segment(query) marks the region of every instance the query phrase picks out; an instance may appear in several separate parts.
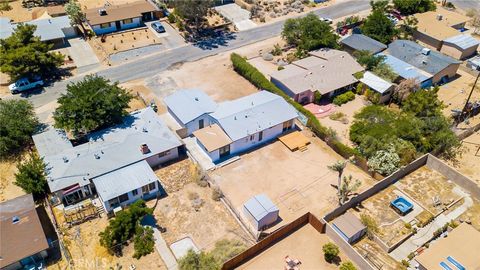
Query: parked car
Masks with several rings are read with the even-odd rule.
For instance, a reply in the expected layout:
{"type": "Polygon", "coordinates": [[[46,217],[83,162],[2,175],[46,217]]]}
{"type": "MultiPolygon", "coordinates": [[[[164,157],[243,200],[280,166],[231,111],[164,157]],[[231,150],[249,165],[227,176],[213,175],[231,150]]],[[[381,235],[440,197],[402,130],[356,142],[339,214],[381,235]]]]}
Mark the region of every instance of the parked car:
{"type": "Polygon", "coordinates": [[[328,24],[332,24],[333,22],[334,21],[330,18],[320,17],[320,21],[321,20],[328,23],[328,24]]]}
{"type": "Polygon", "coordinates": [[[390,19],[390,21],[391,21],[395,24],[397,24],[399,21],[395,16],[391,14],[387,14],[388,19],[390,19]]]}
{"type": "Polygon", "coordinates": [[[14,94],[15,94],[39,87],[43,87],[44,83],[40,76],[36,76],[32,78],[22,78],[20,79],[14,83],[9,85],[9,89],[13,95],[14,94]]]}
{"type": "Polygon", "coordinates": [[[151,25],[154,30],[158,33],[162,33],[166,32],[166,31],[163,25],[159,22],[153,22],[155,23],[151,23],[153,24],[151,25]]]}
{"type": "Polygon", "coordinates": [[[390,13],[390,14],[399,20],[402,20],[402,16],[401,16],[400,12],[399,12],[395,10],[391,10],[390,13]]]}

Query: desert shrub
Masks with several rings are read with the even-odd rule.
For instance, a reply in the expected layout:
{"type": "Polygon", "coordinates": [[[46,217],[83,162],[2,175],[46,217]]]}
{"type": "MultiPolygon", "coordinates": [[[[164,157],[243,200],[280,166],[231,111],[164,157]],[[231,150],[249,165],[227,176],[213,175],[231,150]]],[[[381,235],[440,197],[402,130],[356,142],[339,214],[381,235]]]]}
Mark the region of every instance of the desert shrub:
{"type": "Polygon", "coordinates": [[[319,104],[322,97],[322,95],[319,91],[315,91],[314,94],[314,102],[315,104],[319,104]]]}
{"type": "Polygon", "coordinates": [[[361,95],[364,91],[364,84],[360,82],[361,83],[358,83],[355,90],[357,91],[355,93],[359,95],[361,95]]]}
{"type": "Polygon", "coordinates": [[[346,117],[346,115],[344,113],[340,112],[336,112],[332,114],[328,117],[332,120],[337,121],[342,119],[346,117]]]}
{"type": "Polygon", "coordinates": [[[220,200],[223,196],[223,194],[219,187],[213,187],[212,192],[212,199],[215,201],[220,201],[220,200]]]}
{"type": "Polygon", "coordinates": [[[279,71],[285,69],[285,67],[283,66],[278,66],[277,69],[279,71]]]}
{"type": "Polygon", "coordinates": [[[337,257],[339,253],[339,247],[334,244],[330,242],[323,245],[322,249],[324,254],[324,256],[325,260],[330,263],[334,261],[337,257]]]}
{"type": "Polygon", "coordinates": [[[176,18],[175,14],[174,13],[170,13],[167,18],[168,18],[168,22],[171,23],[175,23],[177,19],[176,18]]]}
{"type": "Polygon", "coordinates": [[[282,54],[282,50],[281,46],[277,43],[277,45],[276,43],[271,51],[271,54],[275,56],[278,56],[282,54]]]}
{"type": "Polygon", "coordinates": [[[367,230],[367,236],[369,239],[373,239],[375,232],[376,234],[379,230],[377,222],[370,216],[366,214],[361,214],[360,216],[362,224],[366,226],[367,230]]]}
{"type": "Polygon", "coordinates": [[[339,269],[342,270],[355,270],[357,269],[352,262],[348,261],[345,261],[347,262],[343,262],[340,266],[339,269]]]}
{"type": "Polygon", "coordinates": [[[349,91],[337,96],[333,99],[333,103],[338,106],[340,106],[346,103],[355,99],[355,94],[351,91],[349,91]]]}

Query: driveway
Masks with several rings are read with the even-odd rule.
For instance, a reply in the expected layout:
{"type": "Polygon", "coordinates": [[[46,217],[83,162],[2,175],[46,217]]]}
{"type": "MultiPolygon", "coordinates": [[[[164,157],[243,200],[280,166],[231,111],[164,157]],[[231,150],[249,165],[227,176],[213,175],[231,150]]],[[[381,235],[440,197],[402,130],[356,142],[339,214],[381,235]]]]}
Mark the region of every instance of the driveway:
{"type": "Polygon", "coordinates": [[[153,23],[158,21],[153,21],[151,22],[147,22],[145,23],[151,32],[155,34],[160,40],[161,44],[167,49],[177,48],[185,45],[186,43],[183,37],[169,24],[165,21],[160,21],[161,23],[164,27],[166,31],[165,33],[159,33],[154,30],[151,26],[152,22],[153,23]]]}
{"type": "Polygon", "coordinates": [[[234,3],[215,7],[215,10],[228,20],[232,22],[236,27],[240,31],[247,30],[256,27],[256,24],[249,19],[251,15],[249,11],[243,9],[238,5],[234,3]]]}
{"type": "Polygon", "coordinates": [[[80,38],[74,38],[68,40],[70,47],[67,48],[69,54],[75,63],[78,69],[78,73],[82,73],[91,69],[95,68],[99,66],[99,60],[90,46],[86,41],[80,38]]]}

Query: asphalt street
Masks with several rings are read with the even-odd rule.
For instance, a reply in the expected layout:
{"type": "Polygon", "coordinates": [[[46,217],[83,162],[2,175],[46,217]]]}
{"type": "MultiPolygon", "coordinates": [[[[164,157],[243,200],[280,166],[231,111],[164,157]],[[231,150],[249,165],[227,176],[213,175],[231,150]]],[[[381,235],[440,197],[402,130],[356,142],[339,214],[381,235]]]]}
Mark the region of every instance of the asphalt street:
{"type": "MultiPolygon", "coordinates": [[[[157,74],[165,70],[172,65],[177,63],[193,61],[244,46],[280,35],[284,21],[279,21],[274,23],[262,25],[252,29],[236,33],[226,35],[195,44],[191,44],[162,52],[157,54],[151,54],[144,57],[129,61],[123,64],[103,69],[97,72],[97,75],[105,77],[113,81],[125,82],[136,79],[146,78],[157,74]]],[[[350,0],[340,2],[336,4],[314,11],[316,15],[333,19],[345,16],[369,9],[370,7],[368,0],[350,0]]],[[[54,83],[52,86],[45,87],[43,92],[37,93],[31,93],[27,96],[17,96],[15,97],[26,98],[32,102],[36,109],[55,100],[65,91],[67,83],[80,81],[86,74],[82,74],[72,78],[54,83]]]]}

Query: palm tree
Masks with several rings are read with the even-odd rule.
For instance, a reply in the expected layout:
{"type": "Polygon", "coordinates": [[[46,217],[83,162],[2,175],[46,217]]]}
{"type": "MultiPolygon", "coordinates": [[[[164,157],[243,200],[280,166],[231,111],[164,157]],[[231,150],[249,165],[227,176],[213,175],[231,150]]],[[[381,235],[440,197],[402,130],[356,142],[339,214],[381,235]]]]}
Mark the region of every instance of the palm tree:
{"type": "Polygon", "coordinates": [[[342,205],[347,201],[348,201],[349,196],[359,188],[361,184],[361,180],[355,179],[355,181],[352,180],[352,176],[350,175],[347,177],[343,177],[343,182],[341,187],[339,188],[339,192],[338,196],[339,200],[339,204],[342,205]]]}
{"type": "Polygon", "coordinates": [[[338,182],[337,187],[338,193],[340,193],[340,189],[342,182],[342,175],[345,168],[347,164],[347,161],[338,161],[333,164],[326,167],[329,167],[327,168],[333,171],[338,173],[338,182]]]}

